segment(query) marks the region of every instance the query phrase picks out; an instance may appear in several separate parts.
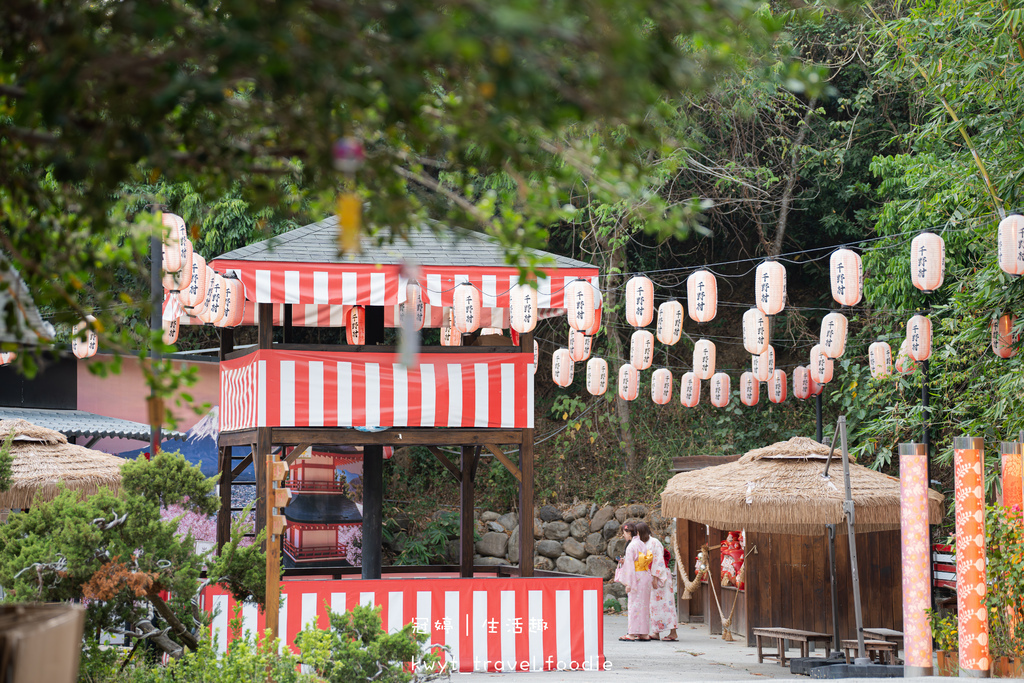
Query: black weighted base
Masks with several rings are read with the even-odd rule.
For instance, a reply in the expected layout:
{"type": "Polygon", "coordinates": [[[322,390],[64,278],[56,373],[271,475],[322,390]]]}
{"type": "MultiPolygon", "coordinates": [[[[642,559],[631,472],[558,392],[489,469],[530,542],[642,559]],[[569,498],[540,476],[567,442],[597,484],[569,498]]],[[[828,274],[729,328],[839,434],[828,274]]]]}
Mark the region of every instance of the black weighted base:
{"type": "Polygon", "coordinates": [[[810,677],[816,679],[870,678],[904,678],[904,667],[900,665],[887,665],[873,664],[861,665],[844,663],[814,668],[810,673],[810,677]]]}
{"type": "Polygon", "coordinates": [[[790,664],[791,674],[809,675],[813,669],[824,666],[829,666],[842,663],[845,664],[845,657],[840,653],[834,653],[829,658],[817,657],[805,657],[793,658],[789,660],[790,664]]]}

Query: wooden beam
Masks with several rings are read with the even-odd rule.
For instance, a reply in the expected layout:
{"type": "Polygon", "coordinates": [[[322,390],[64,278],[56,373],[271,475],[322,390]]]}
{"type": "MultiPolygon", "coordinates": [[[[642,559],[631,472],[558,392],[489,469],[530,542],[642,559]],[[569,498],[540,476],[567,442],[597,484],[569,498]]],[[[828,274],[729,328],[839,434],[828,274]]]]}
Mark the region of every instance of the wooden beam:
{"type": "MultiPolygon", "coordinates": [[[[235,480],[249,465],[253,463],[253,455],[251,451],[237,466],[230,470],[230,480],[229,484],[235,480]]],[[[227,466],[230,467],[230,461],[227,466]]]]}
{"type": "MultiPolygon", "coordinates": [[[[271,529],[268,525],[265,544],[266,572],[266,602],[265,607],[266,627],[270,634],[270,639],[277,639],[279,631],[280,584],[281,564],[281,551],[282,539],[276,536],[271,535],[271,529]]],[[[265,510],[266,519],[268,524],[273,513],[272,502],[274,485],[273,470],[272,465],[275,457],[269,448],[265,455],[259,456],[264,465],[265,474],[260,480],[264,485],[266,494],[261,500],[261,508],[265,510]]]]}
{"type": "Polygon", "coordinates": [[[266,527],[266,504],[268,499],[267,478],[267,459],[272,455],[272,449],[270,441],[270,428],[256,428],[256,443],[252,445],[252,451],[257,487],[255,506],[256,526],[254,530],[257,534],[266,527]]]}
{"type": "Polygon", "coordinates": [[[428,428],[393,428],[379,432],[362,432],[351,429],[332,427],[272,427],[274,445],[287,445],[306,442],[324,445],[392,445],[396,447],[419,445],[430,445],[447,446],[455,444],[478,445],[489,443],[518,444],[522,441],[522,430],[508,429],[428,428]]]}
{"type": "Polygon", "coordinates": [[[245,446],[253,444],[256,439],[256,428],[228,432],[224,431],[220,432],[217,443],[221,446],[245,446]]]}
{"type": "Polygon", "coordinates": [[[481,446],[477,445],[474,449],[471,466],[470,473],[471,479],[475,481],[476,474],[480,459],[481,450],[481,446]]]}
{"type": "Polygon", "coordinates": [[[218,483],[220,491],[221,506],[218,511],[216,532],[217,536],[217,551],[219,555],[225,543],[230,540],[231,515],[231,500],[232,482],[235,476],[231,468],[231,448],[227,446],[220,446],[218,450],[218,471],[221,475],[218,483]]]}
{"type": "MultiPolygon", "coordinates": [[[[520,575],[524,577],[531,577],[535,575],[534,563],[534,431],[532,428],[521,430],[520,460],[519,465],[521,473],[519,491],[519,517],[520,575]]],[[[533,334],[521,334],[520,339],[520,353],[533,355],[533,334]]],[[[524,381],[533,382],[533,377],[526,376],[524,381]]],[[[535,407],[531,405],[526,408],[532,413],[535,407]]],[[[497,443],[509,443],[503,441],[497,443]]]]}
{"type": "Polygon", "coordinates": [[[273,304],[261,303],[256,306],[258,306],[259,322],[257,332],[257,348],[262,349],[268,349],[272,347],[273,339],[273,304]]]}
{"type": "Polygon", "coordinates": [[[294,462],[304,451],[312,446],[312,442],[305,442],[294,446],[285,459],[286,462],[290,465],[294,463],[294,462]]]}
{"type": "Polygon", "coordinates": [[[427,448],[441,463],[455,478],[457,482],[461,483],[462,476],[461,472],[457,466],[449,460],[439,448],[435,446],[427,446],[427,448]]]}
{"type": "Polygon", "coordinates": [[[473,455],[473,448],[468,445],[463,445],[461,455],[460,517],[460,577],[467,578],[473,577],[474,534],[473,501],[474,492],[473,487],[473,479],[471,475],[473,455]]]}
{"type": "Polygon", "coordinates": [[[522,482],[522,473],[517,465],[501,450],[499,446],[492,444],[483,444],[494,456],[497,459],[501,462],[516,479],[521,484],[522,482]]]}
{"type": "Polygon", "coordinates": [[[380,579],[382,567],[382,513],[383,491],[383,447],[378,445],[366,445],[363,452],[363,508],[362,531],[362,579],[380,579]]]}

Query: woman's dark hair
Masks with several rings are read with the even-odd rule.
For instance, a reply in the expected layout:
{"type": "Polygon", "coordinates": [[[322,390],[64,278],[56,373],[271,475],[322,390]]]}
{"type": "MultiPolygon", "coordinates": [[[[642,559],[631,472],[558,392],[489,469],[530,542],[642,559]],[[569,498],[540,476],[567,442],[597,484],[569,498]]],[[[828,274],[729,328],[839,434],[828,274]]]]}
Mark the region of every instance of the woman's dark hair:
{"type": "Polygon", "coordinates": [[[634,524],[636,532],[642,542],[646,543],[650,537],[650,530],[647,524],[643,521],[639,521],[634,524]]]}
{"type": "Polygon", "coordinates": [[[637,534],[637,527],[635,523],[631,522],[626,522],[622,527],[622,531],[630,533],[634,538],[637,534]]]}

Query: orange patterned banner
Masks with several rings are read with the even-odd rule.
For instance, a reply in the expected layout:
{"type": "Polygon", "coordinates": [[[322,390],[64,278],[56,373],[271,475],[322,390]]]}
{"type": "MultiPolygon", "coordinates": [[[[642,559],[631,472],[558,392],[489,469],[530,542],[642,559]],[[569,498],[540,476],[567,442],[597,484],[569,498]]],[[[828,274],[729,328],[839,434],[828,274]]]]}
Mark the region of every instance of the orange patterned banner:
{"type": "Polygon", "coordinates": [[[906,675],[930,676],[932,672],[932,639],[929,620],[926,611],[931,605],[929,554],[929,529],[927,471],[927,451],[924,444],[906,443],[899,445],[901,491],[901,522],[904,644],[906,675]]]}
{"type": "Polygon", "coordinates": [[[984,440],[976,437],[956,437],[954,441],[957,600],[958,606],[959,652],[961,675],[973,677],[987,676],[990,666],[988,642],[988,620],[986,606],[986,573],[984,486],[984,440]]]}
{"type": "Polygon", "coordinates": [[[1024,495],[1024,482],[1022,482],[1022,444],[1018,442],[1001,442],[1002,480],[1002,505],[1011,508],[1015,506],[1020,509],[1024,495]]]}

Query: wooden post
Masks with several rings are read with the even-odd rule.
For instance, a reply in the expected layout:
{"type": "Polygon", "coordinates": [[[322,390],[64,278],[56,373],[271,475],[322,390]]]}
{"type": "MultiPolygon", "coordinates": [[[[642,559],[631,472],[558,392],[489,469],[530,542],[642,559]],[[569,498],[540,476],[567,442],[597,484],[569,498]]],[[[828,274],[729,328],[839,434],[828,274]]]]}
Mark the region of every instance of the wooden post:
{"type": "MultiPolygon", "coordinates": [[[[232,471],[231,446],[220,446],[218,450],[218,457],[219,485],[221,505],[217,518],[217,553],[221,553],[223,546],[230,538],[231,516],[231,495],[233,478],[232,471]]],[[[220,362],[224,362],[234,346],[233,339],[233,329],[223,327],[220,331],[220,347],[218,356],[220,362]]]]}
{"type": "Polygon", "coordinates": [[[280,587],[280,567],[281,563],[280,538],[270,536],[271,530],[267,524],[272,514],[272,469],[273,457],[271,446],[271,428],[257,428],[257,449],[254,455],[254,461],[263,463],[263,474],[257,477],[262,489],[259,508],[263,513],[263,527],[268,531],[264,544],[266,560],[266,628],[270,630],[272,638],[278,638],[280,587]]]}
{"type": "Polygon", "coordinates": [[[722,634],[723,629],[721,612],[719,610],[719,604],[725,609],[723,592],[720,586],[721,580],[721,567],[722,561],[720,547],[723,537],[722,530],[711,527],[709,531],[708,543],[709,551],[708,556],[709,577],[708,575],[710,603],[708,612],[709,634],[722,634]],[[710,591],[714,590],[718,597],[719,603],[714,602],[715,598],[710,591]],[[714,581],[714,589],[710,584],[714,581]]]}
{"type": "MultiPolygon", "coordinates": [[[[675,546],[669,550],[674,557],[678,568],[684,569],[689,577],[688,559],[686,555],[689,544],[689,520],[681,518],[675,518],[674,529],[675,546]]],[[[690,623],[690,603],[698,597],[694,594],[693,599],[681,599],[685,588],[677,575],[678,589],[676,593],[677,601],[677,622],[682,623],[690,623]]],[[[677,574],[681,573],[677,570],[677,574]]]]}
{"type": "Polygon", "coordinates": [[[474,450],[472,446],[462,446],[461,453],[460,521],[460,577],[473,577],[474,539],[474,527],[473,508],[474,486],[472,474],[474,456],[474,450]]]}
{"type": "MultiPolygon", "coordinates": [[[[266,459],[271,451],[269,428],[256,428],[256,442],[252,450],[257,490],[255,506],[256,526],[254,530],[257,535],[261,529],[266,529],[268,496],[266,459]]],[[[258,316],[257,345],[259,349],[268,349],[272,347],[273,333],[273,305],[260,303],[258,307],[258,316]]]]}
{"type": "MultiPolygon", "coordinates": [[[[519,465],[521,476],[519,491],[519,537],[520,577],[530,577],[534,575],[534,452],[533,446],[534,432],[532,428],[522,429],[522,442],[520,448],[520,460],[519,465]]],[[[533,354],[533,334],[522,334],[520,338],[520,352],[533,354]]],[[[533,376],[527,376],[527,382],[533,383],[533,376]]],[[[527,409],[532,413],[535,407],[531,405],[527,409]]]]}
{"type": "Polygon", "coordinates": [[[258,320],[257,333],[257,345],[259,349],[267,349],[271,348],[273,339],[273,304],[261,303],[257,305],[258,320]]]}
{"type": "Polygon", "coordinates": [[[363,476],[362,563],[362,579],[380,579],[382,574],[382,525],[383,445],[366,445],[363,449],[363,476]]]}
{"type": "Polygon", "coordinates": [[[293,315],[292,304],[283,304],[283,333],[282,337],[284,343],[294,343],[293,315]]]}

